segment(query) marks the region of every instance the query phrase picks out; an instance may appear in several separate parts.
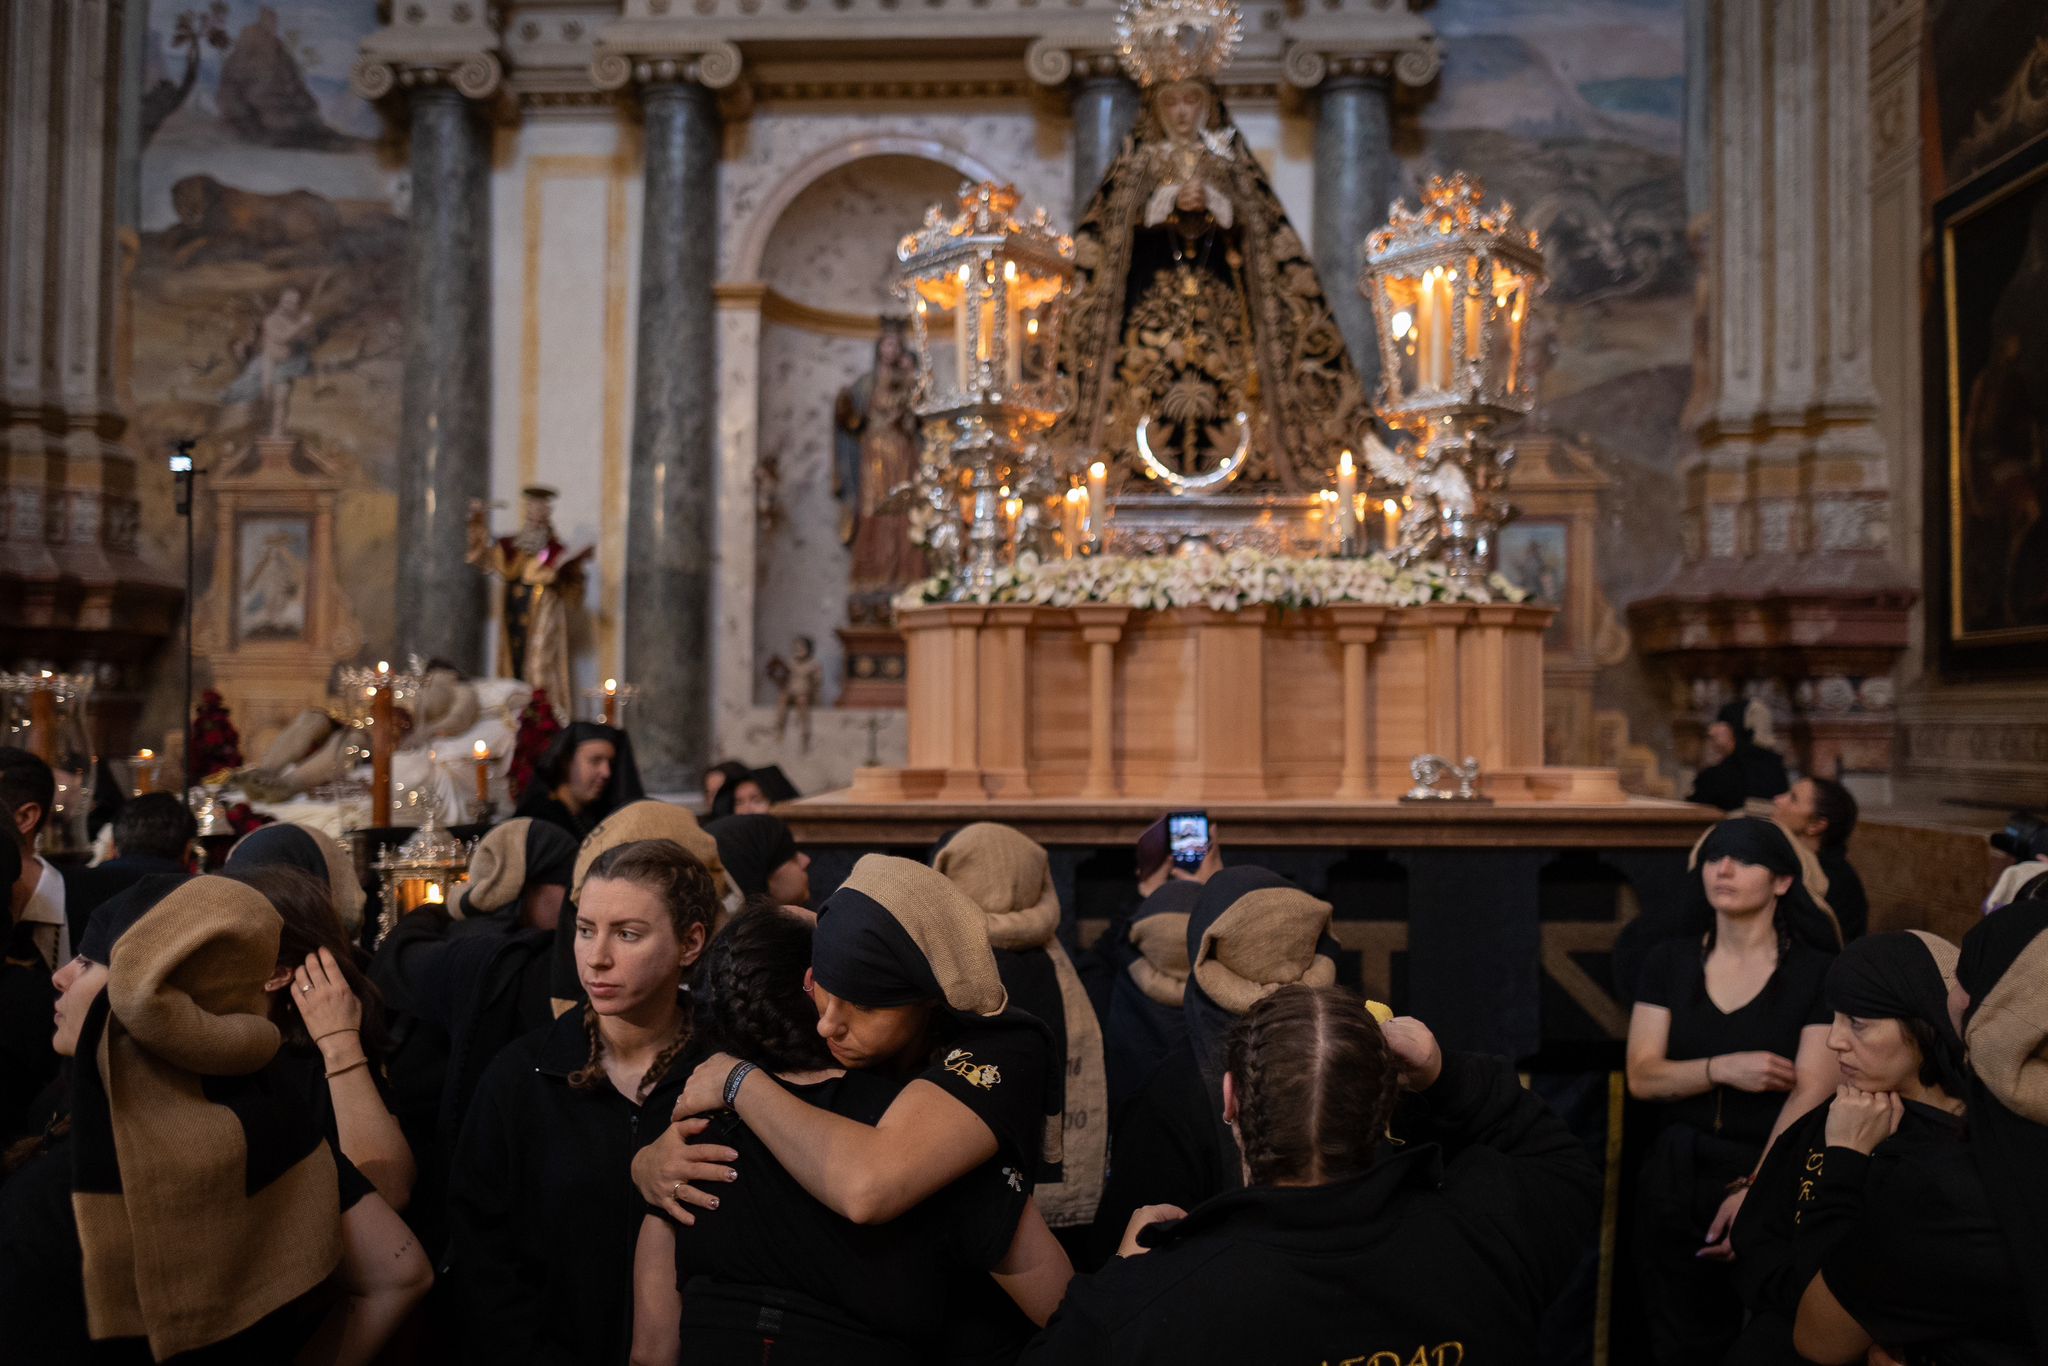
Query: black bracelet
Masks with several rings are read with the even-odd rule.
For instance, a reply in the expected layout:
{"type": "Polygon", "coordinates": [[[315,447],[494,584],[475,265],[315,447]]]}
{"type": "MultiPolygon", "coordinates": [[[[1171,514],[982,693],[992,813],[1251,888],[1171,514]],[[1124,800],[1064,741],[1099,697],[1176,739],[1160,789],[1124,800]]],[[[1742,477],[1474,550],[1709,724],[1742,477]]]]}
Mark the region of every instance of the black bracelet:
{"type": "Polygon", "coordinates": [[[734,1106],[739,1089],[748,1075],[757,1069],[755,1064],[748,1062],[741,1062],[736,1064],[729,1073],[723,1088],[723,1103],[729,1110],[734,1106]]]}

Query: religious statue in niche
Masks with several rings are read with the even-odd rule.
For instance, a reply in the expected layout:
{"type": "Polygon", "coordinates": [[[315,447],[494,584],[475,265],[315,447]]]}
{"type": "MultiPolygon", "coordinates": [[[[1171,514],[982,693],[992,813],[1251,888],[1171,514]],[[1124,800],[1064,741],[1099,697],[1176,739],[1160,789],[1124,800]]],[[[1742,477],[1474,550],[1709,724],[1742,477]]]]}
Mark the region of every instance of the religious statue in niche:
{"type": "Polygon", "coordinates": [[[917,371],[903,319],[883,318],[871,370],[840,391],[835,402],[833,492],[841,501],[840,538],[850,551],[848,618],[851,624],[887,625],[892,619],[892,601],[898,592],[928,575],[923,550],[912,539],[907,503],[918,462],[918,426],[911,406],[917,371]]]}
{"type": "MultiPolygon", "coordinates": [[[[264,314],[250,343],[240,351],[244,367],[219,398],[222,408],[260,403],[265,406],[265,434],[273,439],[285,436],[292,388],[296,380],[310,373],[315,319],[311,300],[295,286],[285,286],[274,306],[264,314]]],[[[312,294],[316,299],[321,285],[316,283],[312,294]]]]}
{"type": "Polygon", "coordinates": [[[492,537],[485,505],[473,500],[469,507],[468,561],[503,581],[502,612],[498,668],[500,675],[517,677],[565,706],[573,694],[570,683],[570,613],[582,597],[586,562],[593,548],[589,546],[571,556],[555,536],[551,511],[557,494],[553,488],[534,486],[522,490],[522,526],[513,536],[492,537]]]}
{"type": "Polygon", "coordinates": [[[1214,83],[1236,41],[1234,11],[1227,25],[1170,42],[1133,41],[1124,63],[1144,89],[1144,111],[1076,228],[1077,283],[1061,345],[1060,369],[1075,385],[1076,401],[1053,435],[1056,442],[1105,456],[1128,471],[1185,493],[1240,483],[1296,494],[1322,486],[1338,449],[1355,444],[1370,420],[1370,408],[1305,247],[1221,102],[1214,83]]]}
{"type": "Polygon", "coordinates": [[[815,653],[815,643],[809,636],[799,635],[793,639],[790,662],[773,656],[766,667],[767,678],[778,688],[775,735],[778,741],[783,739],[792,715],[797,720],[802,749],[809,753],[812,739],[812,713],[821,698],[823,687],[823,668],[815,653]]]}

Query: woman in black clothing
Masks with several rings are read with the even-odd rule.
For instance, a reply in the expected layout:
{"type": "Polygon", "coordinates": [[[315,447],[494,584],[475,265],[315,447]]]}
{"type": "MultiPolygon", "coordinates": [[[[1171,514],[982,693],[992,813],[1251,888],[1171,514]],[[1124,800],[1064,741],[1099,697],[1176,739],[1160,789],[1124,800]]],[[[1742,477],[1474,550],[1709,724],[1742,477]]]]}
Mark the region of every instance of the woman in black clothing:
{"type": "Polygon", "coordinates": [[[1964,1140],[1964,1052],[1947,1007],[1957,954],[1956,946],[1922,931],[1867,936],[1848,945],[1826,973],[1825,992],[1835,1015],[1826,1040],[1839,1062],[1842,1081],[1835,1096],[1787,1127],[1759,1169],[1733,1230],[1734,1270],[1750,1315],[1729,1364],[1797,1366],[1791,1339],[1799,1299],[1825,1258],[1860,1214],[1867,1190],[1884,1179],[1900,1161],[1922,1151],[1952,1147],[1964,1140]]]}
{"type": "MultiPolygon", "coordinates": [[[[1869,1192],[1862,1218],[1841,1238],[1801,1297],[1793,1342],[1803,1356],[1820,1363],[1862,1362],[1875,1343],[1899,1360],[1948,1366],[2016,1366],[2048,1359],[2048,1138],[2048,1030],[2040,1004],[2048,998],[2048,899],[2024,899],[1991,914],[1964,937],[1950,1007],[1968,1045],[1968,1142],[1915,1152],[1869,1192]]],[[[1890,1116],[1881,1113],[1871,1125],[1882,1136],[1890,1116]]]]}
{"type": "Polygon", "coordinates": [[[411,1148],[385,1098],[383,1064],[388,1045],[380,994],[354,963],[352,950],[334,913],[327,884],[291,866],[244,866],[226,875],[255,888],[275,907],[283,921],[277,968],[267,984],[271,1019],[284,1038],[277,1065],[299,1083],[306,1104],[329,1138],[395,1210],[407,1209],[417,1168],[411,1148]]]}
{"type": "Polygon", "coordinates": [[[1116,1366],[1196,1362],[1373,1362],[1484,1366],[1532,1359],[1540,1317],[1594,1238],[1601,1186],[1596,1171],[1570,1131],[1497,1059],[1441,1053],[1426,1026],[1405,1017],[1378,1026],[1358,997],[1335,987],[1282,986],[1254,1004],[1229,1033],[1221,1108],[1248,1183],[1194,1208],[1149,1207],[1134,1214],[1118,1257],[1097,1274],[1076,1280],[1059,1312],[1023,1359],[1048,1366],[1116,1366]],[[1401,1087],[1413,1093],[1395,1110],[1401,1087]]]}
{"type": "Polygon", "coordinates": [[[60,995],[51,1047],[69,1062],[66,1110],[35,1141],[8,1155],[12,1173],[0,1193],[0,1315],[8,1360],[257,1363],[290,1360],[304,1346],[310,1360],[369,1362],[431,1283],[431,1269],[402,1222],[322,1134],[295,1081],[281,1073],[274,1057],[280,1036],[267,1017],[264,986],[279,944],[280,918],[256,891],[224,878],[148,877],[96,909],[75,957],[55,974],[60,995]]]}
{"type": "Polygon", "coordinates": [[[727,873],[741,893],[748,896],[767,896],[780,905],[808,907],[811,895],[808,873],[810,859],[799,850],[787,825],[778,817],[766,813],[724,816],[709,822],[703,829],[715,840],[727,873]]]}
{"type": "Polygon", "coordinates": [[[1822,987],[1830,956],[1808,940],[1831,933],[1832,923],[1805,892],[1791,839],[1771,821],[1739,817],[1714,827],[1699,849],[1700,892],[1711,917],[1700,935],[1669,940],[1652,950],[1642,966],[1627,1044],[1627,1081],[1631,1096],[1666,1103],[1664,1122],[1644,1160],[1637,1197],[1637,1266],[1659,1363],[1719,1363],[1741,1330],[1743,1309],[1729,1266],[1726,1237],[1755,1169],[1778,1132],[1833,1093],[1839,1073],[1826,1041],[1831,1016],[1822,987]]]}
{"type": "Polygon", "coordinates": [[[1111,1170],[1098,1227],[1111,1237],[1140,1206],[1164,1204],[1187,1208],[1243,1184],[1234,1141],[1221,1120],[1225,1042],[1235,1021],[1261,999],[1285,984],[1328,986],[1335,982],[1334,946],[1327,935],[1333,908],[1275,873],[1254,866],[1221,870],[1203,886],[1187,925],[1188,958],[1192,965],[1183,1001],[1187,1043],[1168,1055],[1118,1118],[1111,1170]]]}
{"type": "Polygon", "coordinates": [[[1789,783],[1783,759],[1776,751],[1757,744],[1750,722],[1749,708],[1759,704],[1737,700],[1722,707],[1708,729],[1707,741],[1717,761],[1699,770],[1688,800],[1730,811],[1740,810],[1749,799],[1772,798],[1786,791],[1789,783]]]}
{"type": "MultiPolygon", "coordinates": [[[[671,1366],[683,1346],[690,1366],[825,1363],[882,1365],[929,1358],[939,1350],[946,1288],[957,1266],[998,1267],[1010,1249],[1029,1199],[986,1164],[901,1220],[870,1228],[839,1218],[807,1194],[735,1115],[720,1114],[707,1137],[737,1148],[747,1178],[723,1190],[719,1210],[701,1212],[689,1227],[652,1213],[642,1227],[636,1270],[634,1360],[671,1366]]],[[[839,1070],[816,1029],[817,1013],[803,987],[811,956],[813,918],[798,910],[755,903],[716,936],[696,978],[697,1031],[706,1044],[748,1059],[808,1104],[867,1125],[879,1120],[904,1083],[884,1072],[839,1070]]],[[[1065,1277],[1057,1285],[1013,1288],[1019,1299],[1057,1302],[1065,1277]]]]}
{"type": "Polygon", "coordinates": [[[281,866],[295,868],[325,883],[335,912],[348,939],[353,940],[361,933],[364,915],[365,893],[350,855],[334,839],[313,828],[278,822],[252,832],[233,845],[222,871],[235,872],[250,868],[281,866]]]}
{"type": "Polygon", "coordinates": [[[1102,1027],[1084,986],[1058,935],[1062,910],[1045,849],[1018,830],[993,822],[976,822],[956,831],[933,855],[933,866],[970,897],[983,913],[998,972],[1013,1005],[1047,1025],[1063,1078],[1060,1180],[1041,1184],[1035,1196],[1048,1224],[1072,1240],[1082,1237],[1096,1216],[1107,1170],[1109,1119],[1102,1027]]]}
{"type": "Polygon", "coordinates": [[[645,792],[625,731],[597,722],[572,722],[551,741],[513,815],[549,821],[580,841],[619,807],[644,798],[645,792]]]}
{"type": "Polygon", "coordinates": [[[767,814],[777,805],[796,800],[801,794],[778,765],[770,765],[762,768],[748,770],[739,776],[725,781],[711,798],[710,817],[719,818],[735,814],[767,814]]]}
{"type": "Polygon", "coordinates": [[[589,1004],[507,1047],[487,1070],[473,1099],[449,1178],[449,1243],[444,1272],[454,1291],[466,1359],[490,1363],[624,1362],[629,1348],[633,1247],[642,1211],[626,1172],[634,1152],[663,1127],[686,1074],[691,1027],[681,983],[704,949],[719,900],[707,869],[673,841],[642,841],[611,848],[590,868],[575,909],[575,963],[589,1004]]]}
{"type": "Polygon", "coordinates": [[[1112,983],[1104,1030],[1109,1101],[1113,1118],[1117,1115],[1163,1060],[1184,1044],[1187,1037],[1183,1007],[1189,968],[1186,926],[1203,890],[1199,883],[1171,880],[1143,900],[1126,923],[1127,963],[1112,983]]]}
{"type": "MultiPolygon", "coordinates": [[[[1046,1026],[1008,1004],[978,907],[938,872],[907,860],[869,854],[820,910],[808,983],[819,1013],[818,1030],[839,1067],[877,1070],[910,1079],[873,1127],[822,1111],[766,1080],[750,1080],[752,1065],[716,1052],[695,1070],[676,1113],[693,1116],[731,1108],[803,1188],[837,1214],[861,1225],[897,1219],[989,1162],[1022,1193],[1058,1170],[1059,1080],[1046,1026]]],[[[963,1268],[951,1354],[1004,1359],[1028,1336],[1028,1327],[977,1270],[963,1268]]],[[[1063,1283],[1068,1258],[1041,1222],[1026,1218],[1000,1272],[1033,1284],[1063,1283]]],[[[636,1179],[657,1208],[683,1198],[679,1191],[648,1191],[652,1153],[636,1164],[636,1179]]],[[[1054,1305],[1047,1300],[1022,1307],[1040,1323],[1054,1305]]]]}

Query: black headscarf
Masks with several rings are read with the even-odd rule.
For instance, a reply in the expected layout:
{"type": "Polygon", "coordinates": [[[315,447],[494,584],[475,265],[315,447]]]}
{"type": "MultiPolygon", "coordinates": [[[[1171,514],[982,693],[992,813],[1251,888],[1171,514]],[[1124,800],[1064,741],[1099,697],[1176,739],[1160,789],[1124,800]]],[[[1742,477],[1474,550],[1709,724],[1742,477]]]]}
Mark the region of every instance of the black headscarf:
{"type": "MultiPolygon", "coordinates": [[[[704,775],[708,778],[711,773],[723,774],[723,779],[718,790],[724,791],[740,779],[746,777],[750,771],[749,766],[736,760],[725,760],[715,765],[704,775]]],[[[712,800],[717,799],[714,793],[712,800]]]]}
{"type": "Polygon", "coordinates": [[[769,814],[736,814],[716,818],[704,827],[717,843],[720,857],[729,876],[741,892],[750,895],[767,895],[769,890],[769,879],[774,870],[797,857],[798,849],[788,826],[779,818],[769,814]]]}
{"type": "Polygon", "coordinates": [[[812,972],[817,983],[831,994],[870,1010],[934,1001],[960,1028],[1020,1028],[1038,1037],[1045,1051],[1040,1107],[1045,1131],[997,1135],[999,1143],[1019,1156],[1041,1158],[1040,1180],[1058,1180],[1058,1163],[1045,1141],[1057,1132],[1064,1109],[1064,1072],[1051,1029],[1040,1019],[1009,1004],[987,938],[983,911],[937,871],[908,861],[869,854],[820,908],[812,945],[812,972]],[[933,946],[930,952],[915,939],[905,920],[920,925],[933,946]],[[902,904],[885,906],[878,896],[902,904]]]}
{"type": "Polygon", "coordinates": [[[1832,914],[1817,902],[1804,882],[1804,866],[1788,835],[1773,821],[1755,817],[1734,817],[1715,825],[1698,849],[1694,867],[1693,893],[1694,903],[1687,928],[1689,934],[1707,934],[1714,928],[1714,913],[1705,893],[1705,867],[1726,856],[1792,879],[1792,885],[1777,900],[1775,919],[1781,935],[1827,953],[1837,952],[1841,945],[1840,932],[1832,914]]]}
{"type": "Polygon", "coordinates": [[[1948,984],[1934,946],[1918,932],[1902,931],[1865,936],[1847,945],[1830,966],[1823,987],[1833,1010],[1860,1019],[1912,1019],[1933,1029],[1936,1052],[1928,1059],[1945,1091],[1956,1100],[1968,1095],[1962,1043],[1948,1012],[1948,984]]]}
{"type": "Polygon", "coordinates": [[[330,881],[329,867],[323,851],[313,836],[296,824],[278,822],[259,828],[235,844],[226,863],[229,868],[288,866],[310,874],[324,885],[330,881]]]}
{"type": "Polygon", "coordinates": [[[602,741],[610,743],[615,751],[610,778],[597,800],[579,814],[593,826],[622,805],[642,799],[646,794],[627,732],[619,728],[593,721],[576,721],[567,726],[553,739],[536,768],[533,786],[549,797],[568,779],[572,760],[577,748],[584,743],[602,741]]]}
{"type": "MultiPolygon", "coordinates": [[[[1973,1054],[1968,1114],[1972,1153],[2015,1260],[2020,1285],[2037,1288],[2026,1300],[2036,1346],[2048,1345],[2048,1297],[2037,1290],[2048,1283],[2048,1153],[2048,1126],[2013,1111],[1986,1084],[1973,1054]]],[[[2048,927],[2048,898],[2017,901],[1990,914],[1963,938],[1956,976],[1972,1002],[1965,1018],[1965,1033],[1980,1047],[1979,1013],[1987,997],[2003,986],[2002,996],[2017,989],[2037,999],[2048,994],[2048,980],[2007,983],[2004,979],[2048,927]]],[[[2037,1047],[2027,1069],[2048,1069],[2048,1043],[2037,1047]]]]}
{"type": "Polygon", "coordinates": [[[802,795],[778,765],[747,770],[735,777],[730,776],[713,799],[709,815],[716,818],[734,814],[738,786],[745,782],[753,782],[772,805],[797,800],[802,795]]]}
{"type": "Polygon", "coordinates": [[[1754,733],[1747,721],[1748,702],[1739,699],[1725,704],[1716,712],[1716,720],[1728,725],[1733,733],[1737,745],[1748,745],[1754,743],[1754,733]]]}

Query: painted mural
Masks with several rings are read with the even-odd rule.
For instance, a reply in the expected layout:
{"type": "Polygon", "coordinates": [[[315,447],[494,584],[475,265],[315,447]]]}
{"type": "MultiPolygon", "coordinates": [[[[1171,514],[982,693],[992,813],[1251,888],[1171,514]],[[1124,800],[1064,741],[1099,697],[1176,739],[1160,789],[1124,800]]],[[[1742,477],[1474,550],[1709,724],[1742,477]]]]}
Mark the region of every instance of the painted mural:
{"type": "MultiPolygon", "coordinates": [[[[1543,310],[1538,409],[1531,423],[1591,455],[1609,480],[1598,541],[1597,569],[1604,596],[1618,606],[1654,588],[1675,570],[1682,540],[1677,459],[1685,441],[1683,413],[1693,376],[1694,259],[1688,247],[1684,176],[1684,0],[1446,0],[1429,11],[1447,49],[1442,86],[1418,114],[1420,136],[1408,157],[1409,197],[1428,175],[1463,169],[1480,177],[1490,196],[1504,197],[1542,234],[1551,279],[1543,310]]],[[[1602,669],[1596,703],[1625,714],[1638,738],[1662,732],[1660,693],[1632,664],[1602,669]]]]}
{"type": "MultiPolygon", "coordinates": [[[[139,234],[133,277],[133,416],[137,445],[155,452],[181,436],[199,438],[202,465],[218,465],[260,437],[297,439],[316,452],[343,477],[336,561],[350,567],[343,587],[369,640],[389,639],[404,248],[400,168],[380,148],[377,112],[349,91],[345,80],[359,41],[376,24],[375,5],[157,0],[150,6],[142,87],[139,234]]],[[[143,527],[167,558],[179,530],[163,500],[146,500],[161,511],[143,527]]],[[[265,593],[264,630],[287,630],[291,617],[265,593]]],[[[214,544],[202,497],[199,545],[214,544]]],[[[215,569],[203,557],[198,574],[203,595],[215,569]]]]}
{"type": "Polygon", "coordinates": [[[2048,11],[2036,0],[1929,0],[1926,24],[1932,73],[1930,106],[1934,126],[1923,150],[1930,162],[1929,183],[1935,194],[1961,185],[2017,153],[2033,139],[2048,133],[2048,11]]]}

